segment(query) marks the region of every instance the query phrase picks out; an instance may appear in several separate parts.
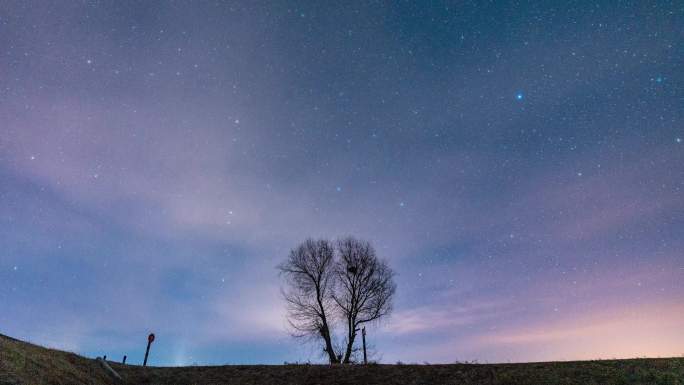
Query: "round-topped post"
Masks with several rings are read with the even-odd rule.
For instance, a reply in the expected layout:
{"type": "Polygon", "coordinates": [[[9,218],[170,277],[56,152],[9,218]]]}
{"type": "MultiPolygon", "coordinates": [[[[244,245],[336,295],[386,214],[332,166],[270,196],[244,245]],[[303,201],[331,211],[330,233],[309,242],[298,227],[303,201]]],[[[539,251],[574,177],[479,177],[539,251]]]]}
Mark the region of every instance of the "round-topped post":
{"type": "Polygon", "coordinates": [[[155,339],[155,335],[156,334],[152,333],[148,336],[148,342],[145,355],[144,360],[143,366],[145,367],[147,364],[150,348],[155,339]]]}

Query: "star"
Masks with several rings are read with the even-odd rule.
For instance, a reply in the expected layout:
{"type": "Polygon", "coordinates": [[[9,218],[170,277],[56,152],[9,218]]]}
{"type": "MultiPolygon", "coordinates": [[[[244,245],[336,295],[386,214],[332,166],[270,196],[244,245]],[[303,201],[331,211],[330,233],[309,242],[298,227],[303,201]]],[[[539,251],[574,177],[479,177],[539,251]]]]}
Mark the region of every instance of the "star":
{"type": "Polygon", "coordinates": [[[524,96],[522,92],[518,92],[515,96],[516,100],[523,100],[524,96]]]}
{"type": "Polygon", "coordinates": [[[678,137],[675,139],[676,143],[680,143],[682,142],[682,138],[678,137]]]}

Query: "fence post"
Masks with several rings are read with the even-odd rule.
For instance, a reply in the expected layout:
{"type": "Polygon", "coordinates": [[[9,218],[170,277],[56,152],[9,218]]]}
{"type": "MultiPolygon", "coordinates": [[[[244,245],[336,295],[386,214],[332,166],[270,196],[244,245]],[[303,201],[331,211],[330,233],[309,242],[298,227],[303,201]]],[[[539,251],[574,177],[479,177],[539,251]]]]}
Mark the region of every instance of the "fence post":
{"type": "Polygon", "coordinates": [[[155,339],[155,335],[153,333],[148,336],[148,342],[144,359],[143,366],[144,367],[146,367],[148,359],[150,348],[150,347],[152,343],[155,339]]]}
{"type": "Polygon", "coordinates": [[[362,329],[363,353],[364,359],[364,364],[367,364],[367,360],[366,343],[366,330],[364,326],[362,329]]]}

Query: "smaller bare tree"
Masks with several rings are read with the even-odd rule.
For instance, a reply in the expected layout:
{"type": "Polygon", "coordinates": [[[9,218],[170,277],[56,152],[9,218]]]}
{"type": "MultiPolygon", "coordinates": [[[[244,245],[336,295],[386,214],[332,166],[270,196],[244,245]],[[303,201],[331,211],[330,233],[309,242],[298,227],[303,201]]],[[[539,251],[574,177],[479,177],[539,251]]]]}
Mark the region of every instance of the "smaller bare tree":
{"type": "Polygon", "coordinates": [[[334,248],[329,241],[308,239],[290,252],[287,260],[277,267],[288,282],[287,289],[283,289],[283,296],[287,304],[288,320],[293,330],[293,336],[302,337],[321,338],[324,343],[324,350],[328,357],[330,363],[339,363],[339,359],[335,353],[332,342],[330,318],[335,304],[333,300],[334,280],[334,248]]]}
{"type": "Polygon", "coordinates": [[[394,273],[384,260],[378,258],[374,249],[369,242],[349,237],[337,241],[338,260],[335,264],[336,281],[338,286],[333,294],[333,298],[339,309],[347,327],[346,347],[342,361],[344,363],[350,363],[354,352],[354,343],[360,326],[366,323],[373,322],[390,313],[392,309],[392,301],[396,288],[394,281],[394,273]]]}

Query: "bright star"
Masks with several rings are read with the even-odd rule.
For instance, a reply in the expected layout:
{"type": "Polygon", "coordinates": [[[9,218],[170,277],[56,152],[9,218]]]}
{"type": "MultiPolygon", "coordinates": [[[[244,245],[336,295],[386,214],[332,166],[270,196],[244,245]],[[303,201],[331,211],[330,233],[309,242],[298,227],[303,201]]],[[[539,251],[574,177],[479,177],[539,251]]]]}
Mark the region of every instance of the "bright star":
{"type": "Polygon", "coordinates": [[[522,100],[524,96],[522,92],[518,92],[520,93],[517,93],[515,97],[516,97],[517,100],[522,100]]]}
{"type": "Polygon", "coordinates": [[[680,137],[676,138],[675,140],[677,143],[681,143],[682,142],[682,138],[678,138],[680,137]]]}

